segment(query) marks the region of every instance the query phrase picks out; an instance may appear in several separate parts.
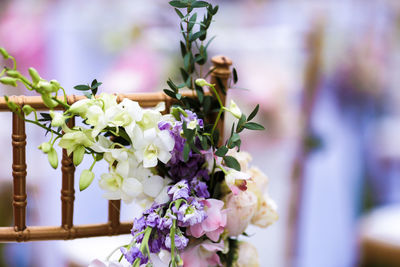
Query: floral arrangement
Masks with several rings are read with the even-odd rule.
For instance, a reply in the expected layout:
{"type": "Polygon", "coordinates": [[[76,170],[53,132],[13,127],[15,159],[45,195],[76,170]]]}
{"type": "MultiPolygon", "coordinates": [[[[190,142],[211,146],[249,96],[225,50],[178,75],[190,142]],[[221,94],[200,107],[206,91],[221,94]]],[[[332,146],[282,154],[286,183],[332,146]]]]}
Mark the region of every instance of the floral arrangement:
{"type": "MultiPolygon", "coordinates": [[[[175,84],[171,79],[167,81],[169,88],[163,91],[175,101],[169,111],[165,114],[165,103],[160,103],[155,108],[144,109],[135,101],[124,99],[118,103],[116,95],[102,93],[96,96],[101,83],[96,80],[87,85],[79,85],[74,88],[83,92],[86,98],[69,105],[64,88],[56,81],[43,79],[33,68],[29,69],[29,77],[23,76],[17,69],[15,59],[2,47],[0,52],[4,59],[13,61],[13,68],[5,68],[0,74],[0,83],[17,87],[19,81],[29,90],[39,92],[50,113],[39,113],[29,105],[20,106],[5,97],[9,108],[26,121],[35,124],[50,133],[50,140],[41,144],[38,148],[45,153],[51,166],[57,169],[59,160],[54,147],[56,143],[71,155],[75,166],[79,165],[86,156],[91,156],[93,162],[89,169],[83,170],[80,176],[79,187],[81,191],[87,188],[95,178],[93,170],[97,162],[104,160],[109,164],[109,172],[102,174],[98,182],[106,199],[140,203],[144,210],[141,217],[133,220],[132,242],[119,248],[122,254],[119,262],[94,260],[89,266],[122,266],[121,261],[124,257],[130,266],[183,266],[187,267],[226,266],[259,266],[255,248],[248,243],[238,240],[250,223],[264,228],[276,221],[278,216],[274,202],[265,193],[268,182],[267,178],[258,168],[248,166],[252,156],[240,150],[241,143],[240,134],[244,129],[263,130],[263,126],[252,121],[259,108],[258,104],[247,117],[233,101],[226,107],[221,99],[226,90],[216,91],[216,85],[205,81],[210,72],[203,74],[203,67],[207,61],[207,51],[210,41],[205,44],[208,29],[219,7],[204,1],[182,0],[170,2],[181,20],[180,26],[184,40],[180,42],[184,65],[180,70],[183,83],[175,84]],[[233,115],[235,119],[228,140],[220,140],[218,125],[224,113],[233,115]],[[72,127],[68,121],[73,117],[82,118],[82,125],[72,127]],[[204,8],[204,18],[199,22],[195,11],[204,8]],[[189,97],[182,94],[184,87],[194,93],[189,97]],[[61,106],[65,112],[54,111],[61,106]]],[[[237,72],[233,70],[233,82],[237,83],[237,72]]]]}

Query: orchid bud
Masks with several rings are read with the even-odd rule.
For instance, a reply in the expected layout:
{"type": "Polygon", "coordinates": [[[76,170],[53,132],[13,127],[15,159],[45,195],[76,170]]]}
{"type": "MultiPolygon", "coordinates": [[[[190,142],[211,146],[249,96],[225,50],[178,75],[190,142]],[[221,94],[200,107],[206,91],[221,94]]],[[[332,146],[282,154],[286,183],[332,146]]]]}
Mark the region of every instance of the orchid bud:
{"type": "Polygon", "coordinates": [[[19,78],[21,76],[19,72],[15,70],[7,70],[6,73],[9,77],[15,78],[19,78]]]}
{"type": "Polygon", "coordinates": [[[47,154],[52,148],[52,146],[49,142],[46,142],[42,143],[39,147],[38,145],[38,149],[42,150],[43,152],[47,154]]]}
{"type": "Polygon", "coordinates": [[[90,100],[88,99],[82,99],[84,100],[80,100],[71,105],[67,112],[69,112],[73,114],[82,114],[86,113],[89,107],[90,100]]]}
{"type": "Polygon", "coordinates": [[[13,112],[19,111],[19,107],[15,102],[9,101],[9,100],[8,96],[6,96],[4,97],[6,102],[9,109],[13,112]]]}
{"type": "Polygon", "coordinates": [[[242,115],[242,113],[240,109],[237,105],[233,100],[231,100],[230,105],[228,109],[229,112],[238,119],[240,119],[242,115]]]}
{"type": "Polygon", "coordinates": [[[50,115],[52,119],[51,125],[54,127],[61,127],[65,122],[65,118],[62,113],[56,112],[55,112],[52,110],[50,110],[50,115]]]}
{"type": "Polygon", "coordinates": [[[0,83],[4,84],[5,85],[9,85],[15,87],[17,87],[17,82],[16,84],[17,79],[10,77],[4,77],[0,78],[0,83]]]}
{"type": "Polygon", "coordinates": [[[79,184],[79,188],[81,192],[82,191],[86,189],[92,182],[95,176],[95,175],[92,171],[88,170],[83,170],[80,176],[79,184]]]}
{"type": "Polygon", "coordinates": [[[34,68],[29,68],[28,70],[30,75],[32,79],[33,84],[36,85],[41,79],[41,78],[38,73],[34,68]]]}
{"type": "Polygon", "coordinates": [[[205,80],[206,79],[198,78],[200,79],[196,79],[195,83],[197,83],[195,84],[202,87],[205,86],[210,86],[212,85],[205,80]]]}
{"type": "Polygon", "coordinates": [[[3,57],[4,59],[8,59],[10,57],[7,51],[2,47],[0,47],[0,53],[3,57]]]}
{"type": "Polygon", "coordinates": [[[43,92],[48,93],[57,92],[56,87],[49,82],[44,80],[42,80],[38,82],[36,86],[37,86],[39,92],[43,92]]]}
{"type": "Polygon", "coordinates": [[[42,95],[41,93],[42,99],[44,103],[47,107],[52,108],[56,107],[58,105],[57,101],[56,101],[51,98],[51,94],[47,93],[43,93],[42,95]]]}
{"type": "Polygon", "coordinates": [[[58,167],[58,156],[56,151],[52,146],[50,150],[48,153],[48,160],[51,166],[55,169],[58,167]]]}
{"type": "Polygon", "coordinates": [[[74,150],[73,157],[73,162],[75,166],[78,166],[82,161],[84,157],[85,149],[85,147],[84,146],[80,146],[78,147],[74,150]]]}
{"type": "Polygon", "coordinates": [[[25,115],[28,115],[35,111],[36,110],[29,105],[24,105],[22,109],[25,115]]]}

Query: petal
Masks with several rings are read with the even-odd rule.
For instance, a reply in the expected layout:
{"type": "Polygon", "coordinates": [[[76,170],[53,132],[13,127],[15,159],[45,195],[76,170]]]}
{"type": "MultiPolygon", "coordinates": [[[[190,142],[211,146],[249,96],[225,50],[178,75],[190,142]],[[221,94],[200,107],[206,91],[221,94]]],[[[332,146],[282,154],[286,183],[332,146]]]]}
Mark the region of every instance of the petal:
{"type": "Polygon", "coordinates": [[[213,231],[205,233],[207,234],[205,235],[213,241],[216,242],[219,240],[220,235],[224,230],[224,228],[223,227],[219,227],[219,228],[213,231]]]}
{"type": "Polygon", "coordinates": [[[173,150],[175,143],[174,139],[173,138],[168,131],[162,131],[158,133],[158,135],[166,149],[169,151],[173,150]]]}
{"type": "Polygon", "coordinates": [[[127,195],[132,197],[136,197],[137,196],[143,192],[143,185],[137,179],[133,178],[126,178],[128,179],[124,179],[121,190],[127,195]]]}
{"type": "Polygon", "coordinates": [[[160,193],[164,186],[164,179],[160,176],[156,175],[154,176],[153,176],[144,180],[143,183],[143,191],[145,194],[154,198],[158,196],[159,192],[160,193]]]}
{"type": "Polygon", "coordinates": [[[158,157],[153,157],[149,158],[147,157],[143,157],[143,167],[146,168],[151,168],[156,166],[158,161],[157,158],[158,157]]]}
{"type": "Polygon", "coordinates": [[[145,140],[148,142],[151,142],[155,139],[157,135],[156,133],[156,129],[155,128],[151,128],[149,129],[144,131],[143,135],[145,140]]]}
{"type": "Polygon", "coordinates": [[[158,156],[157,156],[160,161],[166,164],[171,158],[172,157],[170,153],[163,150],[161,150],[160,152],[159,150],[158,156]]]}

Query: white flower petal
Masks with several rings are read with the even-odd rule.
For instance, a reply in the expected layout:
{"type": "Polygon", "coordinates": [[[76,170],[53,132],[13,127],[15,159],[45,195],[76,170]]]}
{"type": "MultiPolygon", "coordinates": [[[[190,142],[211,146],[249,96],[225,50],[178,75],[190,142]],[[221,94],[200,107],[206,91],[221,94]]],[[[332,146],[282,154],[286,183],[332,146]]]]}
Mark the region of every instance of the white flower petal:
{"type": "Polygon", "coordinates": [[[172,151],[174,147],[175,143],[174,139],[173,138],[168,131],[162,131],[158,133],[158,135],[164,145],[168,151],[172,151]]]}
{"type": "Polygon", "coordinates": [[[152,142],[156,137],[157,135],[156,130],[155,128],[151,128],[149,129],[144,131],[143,135],[144,139],[148,142],[152,142]]]}
{"type": "Polygon", "coordinates": [[[143,180],[143,192],[147,195],[154,198],[160,193],[164,186],[164,179],[160,176],[156,175],[151,177],[143,180]]]}
{"type": "Polygon", "coordinates": [[[171,158],[171,154],[169,152],[162,150],[160,151],[159,151],[158,155],[158,159],[162,162],[166,164],[171,158]]]}
{"type": "Polygon", "coordinates": [[[131,197],[135,197],[142,193],[143,191],[143,186],[141,182],[134,178],[126,178],[128,179],[124,179],[122,186],[122,192],[131,197]]]}
{"type": "Polygon", "coordinates": [[[156,166],[158,161],[157,158],[158,157],[143,157],[143,166],[146,168],[151,168],[156,166]]]}

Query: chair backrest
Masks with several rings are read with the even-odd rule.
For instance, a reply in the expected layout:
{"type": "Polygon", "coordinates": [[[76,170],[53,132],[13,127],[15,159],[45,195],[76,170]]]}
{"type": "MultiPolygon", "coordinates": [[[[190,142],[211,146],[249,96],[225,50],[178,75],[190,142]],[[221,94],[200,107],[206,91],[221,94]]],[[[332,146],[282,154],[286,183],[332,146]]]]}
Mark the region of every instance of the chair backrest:
{"type": "MultiPolygon", "coordinates": [[[[76,225],[73,224],[73,218],[75,193],[74,186],[74,176],[75,168],[72,162],[72,157],[67,155],[67,151],[63,149],[61,164],[62,187],[61,192],[61,203],[62,217],[60,226],[26,226],[26,208],[27,204],[26,181],[27,172],[26,157],[26,142],[25,121],[14,113],[12,117],[12,138],[13,158],[12,165],[13,187],[13,207],[14,227],[0,227],[0,242],[22,242],[44,240],[62,240],[100,236],[125,234],[130,233],[132,226],[132,222],[120,222],[120,200],[110,200],[108,206],[108,221],[102,224],[76,225]]],[[[222,92],[227,91],[228,87],[228,81],[231,75],[230,66],[232,63],[227,57],[219,56],[212,59],[214,66],[211,73],[211,83],[216,84],[216,88],[224,103],[226,98],[222,92]]],[[[139,103],[143,107],[152,107],[156,105],[160,102],[166,102],[167,111],[173,102],[173,99],[162,93],[140,93],[136,94],[118,95],[117,100],[120,101],[125,98],[128,98],[139,103]]],[[[47,110],[40,96],[13,96],[9,99],[21,106],[29,104],[34,108],[40,110],[47,110]]],[[[0,98],[0,111],[11,112],[8,108],[4,98],[0,98]]],[[[71,104],[86,97],[72,95],[68,97],[68,103],[71,104]]],[[[223,136],[223,120],[221,120],[218,126],[221,136],[223,136]]],[[[72,118],[69,122],[70,127],[74,125],[74,121],[72,118]]],[[[185,96],[193,96],[192,92],[182,94],[185,96]]]]}

